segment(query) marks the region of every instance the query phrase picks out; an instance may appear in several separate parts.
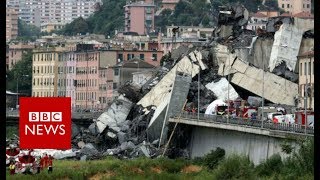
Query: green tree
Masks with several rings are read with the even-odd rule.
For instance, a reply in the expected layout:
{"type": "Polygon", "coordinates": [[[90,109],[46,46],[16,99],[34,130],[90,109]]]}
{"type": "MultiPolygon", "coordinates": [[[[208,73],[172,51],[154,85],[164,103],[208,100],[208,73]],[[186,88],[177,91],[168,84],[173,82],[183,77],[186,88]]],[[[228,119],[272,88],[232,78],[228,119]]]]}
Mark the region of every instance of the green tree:
{"type": "Polygon", "coordinates": [[[33,52],[29,51],[25,54],[23,54],[22,59],[15,64],[12,69],[8,72],[7,73],[7,89],[16,92],[17,86],[17,81],[18,83],[19,89],[19,93],[25,93],[29,95],[31,95],[32,81],[32,53],[33,52]]]}
{"type": "Polygon", "coordinates": [[[85,33],[89,32],[88,23],[81,17],[80,17],[76,19],[70,23],[66,25],[63,31],[62,32],[66,35],[75,35],[79,33],[83,34],[87,34],[85,33]]]}
{"type": "Polygon", "coordinates": [[[22,20],[18,19],[18,38],[16,39],[24,41],[30,40],[34,40],[39,37],[40,33],[41,33],[40,28],[34,25],[28,24],[22,20]]]}

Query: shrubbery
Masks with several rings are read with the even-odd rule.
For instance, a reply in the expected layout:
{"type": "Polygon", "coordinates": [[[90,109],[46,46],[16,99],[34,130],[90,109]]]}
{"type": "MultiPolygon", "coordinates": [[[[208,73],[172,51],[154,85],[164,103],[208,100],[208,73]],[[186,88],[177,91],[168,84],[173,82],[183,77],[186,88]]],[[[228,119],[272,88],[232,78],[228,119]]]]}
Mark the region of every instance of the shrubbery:
{"type": "Polygon", "coordinates": [[[225,155],[225,150],[218,147],[216,150],[211,150],[211,152],[204,156],[205,157],[199,158],[199,157],[194,159],[194,163],[201,165],[207,166],[209,169],[213,169],[218,165],[220,161],[224,159],[225,155]]]}

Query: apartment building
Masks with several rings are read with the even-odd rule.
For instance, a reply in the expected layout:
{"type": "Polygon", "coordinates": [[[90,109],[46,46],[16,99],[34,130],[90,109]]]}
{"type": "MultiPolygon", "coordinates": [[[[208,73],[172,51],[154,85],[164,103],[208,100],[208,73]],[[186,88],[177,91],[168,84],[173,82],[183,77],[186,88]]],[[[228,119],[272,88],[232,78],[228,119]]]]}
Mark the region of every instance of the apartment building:
{"type": "Polygon", "coordinates": [[[65,48],[61,47],[50,47],[52,48],[47,48],[35,49],[33,55],[33,61],[32,84],[32,97],[57,97],[60,90],[61,92],[61,83],[60,85],[61,80],[59,78],[61,74],[61,70],[60,67],[64,65],[61,64],[63,57],[64,59],[65,48]]]}
{"type": "Polygon", "coordinates": [[[255,31],[255,30],[259,29],[258,28],[266,30],[264,29],[266,29],[266,25],[268,21],[268,16],[262,13],[258,12],[253,14],[252,14],[250,18],[246,27],[246,29],[255,31]]]}
{"type": "Polygon", "coordinates": [[[302,12],[307,12],[311,13],[311,0],[278,0],[278,7],[291,14],[296,14],[302,12]]]}
{"type": "Polygon", "coordinates": [[[18,13],[15,8],[6,8],[6,40],[7,42],[13,39],[17,38],[18,32],[18,13]]]}
{"type": "Polygon", "coordinates": [[[298,55],[299,65],[299,102],[298,107],[302,108],[307,107],[308,109],[311,108],[314,112],[314,51],[309,51],[304,53],[302,53],[299,57],[298,55]],[[305,104],[305,99],[307,93],[307,104],[305,104]],[[307,85],[307,91],[304,90],[307,85]]]}
{"type": "Polygon", "coordinates": [[[149,34],[149,33],[154,31],[155,28],[154,23],[155,5],[150,1],[141,1],[129,4],[128,4],[124,6],[125,12],[125,32],[135,32],[139,34],[140,35],[144,35],[149,34]]]}
{"type": "Polygon", "coordinates": [[[98,70],[100,58],[99,51],[93,49],[93,44],[81,44],[77,46],[77,49],[74,54],[76,61],[76,93],[75,104],[77,109],[97,109],[99,104],[98,100],[99,90],[99,86],[98,82],[99,78],[99,74],[98,70]]]}
{"type": "Polygon", "coordinates": [[[163,53],[162,51],[148,50],[130,50],[120,49],[116,50],[96,49],[96,44],[90,44],[89,41],[82,41],[84,42],[75,46],[71,44],[67,44],[62,47],[51,47],[53,48],[41,47],[35,50],[34,49],[33,62],[33,76],[32,97],[71,97],[72,108],[75,110],[78,109],[84,109],[88,110],[93,109],[103,109],[107,108],[117,94],[119,84],[115,80],[116,76],[115,75],[114,66],[119,62],[130,62],[134,59],[139,59],[143,63],[153,64],[149,66],[159,66],[163,53]]]}
{"type": "Polygon", "coordinates": [[[64,24],[69,23],[75,19],[79,17],[88,18],[96,9],[96,4],[98,3],[102,4],[102,0],[67,0],[63,1],[59,0],[48,0],[44,1],[38,0],[7,0],[7,7],[17,7],[18,5],[19,11],[19,18],[27,23],[33,24],[39,27],[44,23],[57,22],[64,24]]]}
{"type": "MultiPolygon", "coordinates": [[[[72,109],[76,109],[76,100],[75,102],[76,96],[76,56],[74,52],[72,51],[70,51],[66,53],[66,63],[65,68],[66,66],[65,73],[65,77],[66,81],[65,86],[65,96],[67,97],[71,97],[71,103],[72,109]]],[[[64,78],[63,76],[62,78],[64,78]]],[[[63,92],[62,93],[63,95],[63,92]]]]}
{"type": "Polygon", "coordinates": [[[60,22],[47,22],[49,23],[45,23],[41,24],[41,28],[40,26],[41,32],[47,32],[49,33],[55,30],[59,30],[63,28],[64,28],[65,24],[60,22]]]}
{"type": "Polygon", "coordinates": [[[7,50],[8,48],[7,53],[8,61],[6,63],[6,68],[7,70],[11,70],[15,64],[21,60],[24,54],[25,54],[29,51],[32,51],[35,47],[36,46],[32,44],[22,43],[21,42],[17,44],[9,44],[7,50]]]}

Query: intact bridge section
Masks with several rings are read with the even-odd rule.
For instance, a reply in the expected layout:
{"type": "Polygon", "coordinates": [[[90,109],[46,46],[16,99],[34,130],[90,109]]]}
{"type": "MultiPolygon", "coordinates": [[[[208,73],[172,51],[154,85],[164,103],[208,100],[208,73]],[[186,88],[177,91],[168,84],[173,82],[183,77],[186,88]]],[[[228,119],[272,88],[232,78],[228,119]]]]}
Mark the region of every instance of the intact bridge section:
{"type": "Polygon", "coordinates": [[[227,119],[226,117],[201,114],[198,119],[197,114],[182,114],[181,117],[171,117],[168,122],[175,123],[180,123],[193,126],[189,148],[191,158],[203,156],[218,147],[225,149],[227,156],[233,154],[240,154],[248,156],[249,158],[254,164],[258,164],[277,153],[283,158],[289,156],[283,152],[281,147],[283,143],[290,143],[295,150],[299,148],[295,140],[308,137],[313,137],[314,127],[305,127],[301,125],[297,125],[265,123],[257,120],[253,121],[246,119],[227,119]]]}

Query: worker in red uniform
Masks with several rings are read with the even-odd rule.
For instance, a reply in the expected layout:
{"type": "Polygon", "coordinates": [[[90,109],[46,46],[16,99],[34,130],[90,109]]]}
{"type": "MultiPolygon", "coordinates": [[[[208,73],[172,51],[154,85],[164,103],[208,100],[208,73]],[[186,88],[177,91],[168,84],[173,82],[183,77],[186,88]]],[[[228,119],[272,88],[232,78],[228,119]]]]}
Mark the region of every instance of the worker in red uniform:
{"type": "Polygon", "coordinates": [[[47,168],[48,166],[48,157],[46,153],[45,153],[43,157],[40,159],[40,163],[41,169],[47,168]]]}
{"type": "Polygon", "coordinates": [[[45,154],[44,159],[44,167],[47,168],[48,166],[48,156],[49,155],[45,154]]]}
{"type": "Polygon", "coordinates": [[[192,114],[195,115],[196,111],[196,110],[193,106],[192,110],[192,114]]]}
{"type": "Polygon", "coordinates": [[[48,173],[52,173],[53,169],[53,158],[50,154],[48,158],[48,173]]]}

